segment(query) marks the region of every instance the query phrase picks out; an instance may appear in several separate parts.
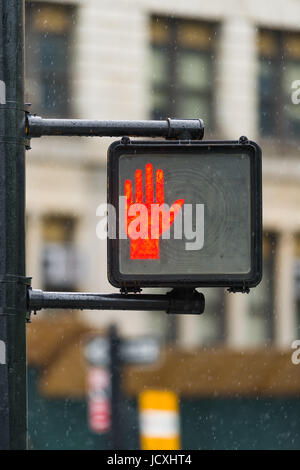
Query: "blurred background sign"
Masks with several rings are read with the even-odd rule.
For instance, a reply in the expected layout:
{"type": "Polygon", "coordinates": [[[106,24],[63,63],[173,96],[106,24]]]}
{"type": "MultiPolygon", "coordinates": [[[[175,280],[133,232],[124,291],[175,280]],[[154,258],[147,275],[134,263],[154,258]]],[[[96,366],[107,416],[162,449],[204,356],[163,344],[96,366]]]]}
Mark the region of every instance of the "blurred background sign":
{"type": "Polygon", "coordinates": [[[90,367],[87,374],[88,394],[88,416],[89,428],[95,433],[104,433],[108,432],[111,426],[111,415],[110,392],[110,379],[109,372],[106,368],[94,367],[90,367]]]}
{"type": "Polygon", "coordinates": [[[154,337],[148,336],[142,336],[144,337],[128,339],[122,342],[120,350],[121,356],[122,361],[129,364],[150,364],[158,361],[160,353],[160,343],[158,339],[154,337]]]}
{"type": "Polygon", "coordinates": [[[89,427],[92,432],[99,434],[110,432],[110,447],[113,449],[122,449],[124,444],[124,431],[128,432],[122,418],[123,412],[122,375],[122,366],[126,364],[151,364],[155,362],[159,359],[160,351],[160,341],[154,337],[149,336],[126,339],[120,338],[117,328],[113,325],[109,329],[107,337],[101,336],[94,337],[88,340],[84,348],[84,352],[85,358],[88,364],[87,376],[88,398],[88,417],[89,427]]]}
{"type": "Polygon", "coordinates": [[[107,338],[102,336],[98,336],[92,339],[91,339],[86,343],[84,353],[85,351],[85,357],[88,362],[89,363],[96,366],[103,366],[109,364],[109,342],[107,338]]]}
{"type": "MultiPolygon", "coordinates": [[[[150,336],[141,337],[126,339],[122,339],[119,350],[119,356],[122,363],[131,364],[150,364],[158,361],[160,353],[160,342],[157,338],[150,336]]],[[[109,339],[102,336],[98,336],[88,341],[85,347],[85,357],[90,364],[97,365],[108,365],[110,361],[109,339]]]]}

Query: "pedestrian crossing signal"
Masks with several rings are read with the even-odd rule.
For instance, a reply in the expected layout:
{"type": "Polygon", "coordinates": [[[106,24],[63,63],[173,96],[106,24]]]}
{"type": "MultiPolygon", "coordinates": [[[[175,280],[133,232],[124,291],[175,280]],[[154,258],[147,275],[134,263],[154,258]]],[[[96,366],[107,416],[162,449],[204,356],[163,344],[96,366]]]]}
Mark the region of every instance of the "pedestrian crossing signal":
{"type": "Polygon", "coordinates": [[[221,142],[189,141],[114,142],[108,150],[108,274],[109,280],[114,286],[132,289],[143,287],[175,286],[198,287],[223,286],[238,290],[245,290],[258,284],[261,278],[261,246],[262,242],[261,201],[261,151],[256,143],[246,140],[221,142]]]}

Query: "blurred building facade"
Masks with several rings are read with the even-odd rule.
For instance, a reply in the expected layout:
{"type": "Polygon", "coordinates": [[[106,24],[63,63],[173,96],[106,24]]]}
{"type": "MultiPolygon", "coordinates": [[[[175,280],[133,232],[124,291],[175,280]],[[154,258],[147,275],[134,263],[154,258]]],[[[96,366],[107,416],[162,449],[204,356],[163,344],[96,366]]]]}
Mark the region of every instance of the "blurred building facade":
{"type": "MultiPolygon", "coordinates": [[[[289,349],[291,342],[300,335],[299,269],[300,257],[300,165],[299,160],[300,132],[300,105],[291,104],[292,82],[300,78],[300,4],[292,0],[257,1],[249,2],[215,0],[211,2],[158,0],[62,0],[58,1],[26,1],[26,52],[27,100],[32,103],[32,111],[45,117],[49,116],[100,119],[138,119],[174,117],[186,118],[201,117],[206,121],[206,138],[237,139],[241,134],[258,141],[263,149],[264,217],[264,278],[262,284],[249,295],[231,294],[217,290],[206,291],[207,309],[203,317],[186,316],[168,320],[164,314],[146,312],[80,312],[84,321],[101,326],[116,320],[124,334],[156,333],[177,341],[183,348],[221,344],[235,348],[255,347],[270,344],[289,349]]],[[[97,206],[106,200],[106,153],[110,139],[51,138],[35,139],[27,156],[27,273],[33,275],[33,287],[59,290],[113,291],[106,281],[106,242],[96,239],[97,206]]]]}
{"type": "MultiPolygon", "coordinates": [[[[163,312],[67,312],[59,322],[46,312],[40,313],[29,327],[29,364],[44,371],[38,378],[35,371],[30,372],[30,419],[31,433],[36,442],[43,433],[46,445],[61,448],[73,425],[74,446],[97,447],[97,437],[88,435],[82,423],[86,419],[84,398],[85,365],[82,360],[82,336],[115,322],[123,335],[155,334],[171,345],[162,364],[152,371],[126,371],[124,380],[126,396],[133,397],[146,386],[173,388],[183,396],[182,414],[184,449],[190,445],[222,448],[299,447],[300,431],[295,410],[299,410],[299,373],[290,360],[292,341],[300,337],[300,106],[292,103],[293,82],[300,79],[300,3],[294,0],[226,0],[214,0],[207,2],[176,0],[26,0],[26,79],[27,101],[32,102],[32,111],[44,117],[67,117],[93,119],[204,118],[206,126],[205,139],[236,139],[243,135],[259,142],[263,151],[264,274],[262,283],[249,294],[230,294],[221,289],[205,289],[206,311],[203,316],[168,316],[163,312]],[[49,400],[45,398],[76,397],[74,402],[49,400]],[[33,387],[39,382],[38,396],[33,387]]],[[[106,151],[112,139],[44,137],[32,140],[32,149],[27,154],[27,273],[33,277],[33,287],[51,290],[114,292],[106,278],[106,241],[96,238],[97,207],[106,200],[106,151]]]]}

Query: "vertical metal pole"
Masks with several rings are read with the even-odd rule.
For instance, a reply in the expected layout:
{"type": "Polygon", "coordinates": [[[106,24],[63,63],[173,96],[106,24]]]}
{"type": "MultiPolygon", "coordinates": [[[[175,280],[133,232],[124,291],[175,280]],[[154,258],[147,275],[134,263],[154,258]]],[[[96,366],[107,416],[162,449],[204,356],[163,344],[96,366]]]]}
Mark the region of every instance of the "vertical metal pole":
{"type": "Polygon", "coordinates": [[[121,369],[120,346],[121,340],[116,329],[115,325],[111,325],[109,332],[110,358],[111,393],[111,441],[110,445],[112,450],[122,450],[122,432],[121,405],[122,401],[121,392],[121,369]]]}
{"type": "Polygon", "coordinates": [[[25,195],[24,132],[24,74],[23,70],[24,26],[24,0],[6,0],[0,2],[0,449],[26,449],[27,433],[26,360],[26,344],[25,335],[26,313],[25,245],[24,215],[25,195]]]}

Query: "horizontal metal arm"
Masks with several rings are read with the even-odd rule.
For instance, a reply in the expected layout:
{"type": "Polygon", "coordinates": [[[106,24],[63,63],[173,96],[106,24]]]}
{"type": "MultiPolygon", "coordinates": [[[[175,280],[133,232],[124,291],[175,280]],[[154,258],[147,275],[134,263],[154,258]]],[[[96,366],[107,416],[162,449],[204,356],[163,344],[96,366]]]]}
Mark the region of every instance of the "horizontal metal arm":
{"type": "Polygon", "coordinates": [[[132,294],[128,295],[120,294],[75,293],[71,292],[45,292],[41,290],[34,290],[29,290],[29,302],[30,310],[49,309],[66,309],[117,310],[127,309],[132,310],[166,310],[170,302],[165,295],[146,295],[132,294]]]}
{"type": "Polygon", "coordinates": [[[111,136],[154,137],[164,137],[168,139],[181,139],[202,140],[204,133],[204,125],[202,119],[190,119],[180,120],[176,119],[156,120],[147,120],[131,121],[127,120],[121,121],[106,121],[71,119],[47,119],[37,116],[31,115],[27,113],[26,130],[27,139],[44,136],[96,136],[100,137],[111,136]]]}
{"type": "Polygon", "coordinates": [[[109,310],[135,310],[158,311],[165,311],[168,313],[181,313],[198,314],[203,313],[205,303],[203,294],[199,293],[192,289],[174,289],[166,294],[108,294],[63,292],[46,292],[39,290],[28,288],[28,308],[29,312],[44,309],[64,309],[109,310]]]}

